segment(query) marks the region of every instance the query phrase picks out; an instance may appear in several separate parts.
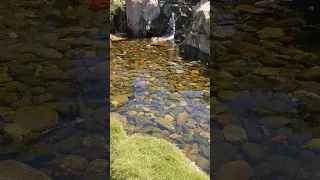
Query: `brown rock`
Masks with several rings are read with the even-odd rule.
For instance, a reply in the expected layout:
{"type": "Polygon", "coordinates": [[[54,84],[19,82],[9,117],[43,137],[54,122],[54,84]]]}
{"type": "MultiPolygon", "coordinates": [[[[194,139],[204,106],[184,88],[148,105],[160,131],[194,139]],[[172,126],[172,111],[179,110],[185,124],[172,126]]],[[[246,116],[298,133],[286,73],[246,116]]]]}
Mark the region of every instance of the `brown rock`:
{"type": "Polygon", "coordinates": [[[229,162],[223,165],[219,170],[216,177],[217,180],[249,180],[249,179],[251,172],[251,168],[249,164],[245,161],[241,160],[239,160],[235,161],[229,162]]]}
{"type": "Polygon", "coordinates": [[[189,116],[187,112],[183,112],[179,114],[177,118],[177,125],[181,126],[181,125],[185,124],[189,116]]]}

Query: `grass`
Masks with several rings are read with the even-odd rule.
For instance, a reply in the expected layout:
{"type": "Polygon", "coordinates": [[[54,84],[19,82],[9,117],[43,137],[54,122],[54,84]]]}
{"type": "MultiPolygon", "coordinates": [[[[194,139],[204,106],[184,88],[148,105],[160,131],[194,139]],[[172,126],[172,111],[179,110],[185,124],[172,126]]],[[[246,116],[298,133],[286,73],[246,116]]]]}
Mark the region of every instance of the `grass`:
{"type": "Polygon", "coordinates": [[[120,122],[112,118],[110,123],[111,131],[111,161],[110,159],[111,167],[111,179],[114,180],[187,180],[209,180],[209,176],[202,171],[196,169],[181,151],[173,144],[163,139],[159,139],[146,135],[137,134],[129,136],[126,135],[120,122]]]}
{"type": "Polygon", "coordinates": [[[112,147],[118,142],[126,138],[127,138],[127,137],[126,133],[122,126],[121,122],[115,119],[111,118],[110,123],[110,133],[111,137],[110,138],[110,147],[112,147]]]}

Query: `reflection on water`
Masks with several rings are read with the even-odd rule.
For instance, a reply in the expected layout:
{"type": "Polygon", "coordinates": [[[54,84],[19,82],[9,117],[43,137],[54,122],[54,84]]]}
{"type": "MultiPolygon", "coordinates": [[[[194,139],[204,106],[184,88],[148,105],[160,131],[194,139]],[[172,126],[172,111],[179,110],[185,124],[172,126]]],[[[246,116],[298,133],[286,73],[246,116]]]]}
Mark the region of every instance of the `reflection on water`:
{"type": "Polygon", "coordinates": [[[317,27],[306,25],[300,13],[277,5],[265,8],[259,8],[246,4],[234,4],[230,0],[229,4],[215,2],[212,17],[215,24],[211,30],[213,40],[211,44],[213,57],[211,65],[211,145],[210,149],[211,163],[211,174],[214,179],[236,179],[232,175],[237,174],[238,179],[261,179],[265,180],[286,179],[318,179],[320,172],[319,136],[320,88],[320,53],[320,48],[310,44],[306,36],[302,36],[308,32],[316,32],[317,27]]]}
{"type": "Polygon", "coordinates": [[[143,133],[150,134],[155,137],[164,138],[174,143],[185,152],[186,155],[200,167],[206,171],[209,172],[209,112],[210,107],[208,102],[209,98],[209,79],[204,74],[206,70],[204,66],[195,60],[183,59],[180,57],[178,48],[173,51],[167,51],[168,47],[147,46],[149,40],[134,40],[130,41],[120,41],[112,44],[111,55],[111,103],[112,107],[111,110],[126,117],[124,124],[128,134],[137,133],[143,133]],[[142,59],[144,62],[140,63],[142,59]]]}
{"type": "Polygon", "coordinates": [[[88,179],[93,178],[108,179],[109,154],[108,141],[109,82],[109,47],[108,12],[94,13],[88,11],[90,1],[82,1],[76,4],[72,1],[48,1],[9,1],[2,1],[0,11],[0,64],[0,130],[0,179],[26,179],[30,178],[37,179],[88,179]]]}

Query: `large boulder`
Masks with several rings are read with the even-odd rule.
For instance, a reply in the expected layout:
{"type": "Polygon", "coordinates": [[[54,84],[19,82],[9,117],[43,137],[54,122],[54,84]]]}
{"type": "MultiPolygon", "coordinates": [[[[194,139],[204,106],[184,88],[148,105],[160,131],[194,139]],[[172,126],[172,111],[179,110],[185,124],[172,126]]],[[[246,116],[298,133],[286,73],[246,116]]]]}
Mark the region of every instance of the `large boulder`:
{"type": "Polygon", "coordinates": [[[126,8],[127,22],[128,28],[131,32],[131,35],[135,37],[144,37],[146,36],[148,31],[150,30],[152,21],[156,19],[160,14],[160,8],[158,2],[158,0],[143,0],[145,1],[139,0],[126,0],[126,8]]]}
{"type": "Polygon", "coordinates": [[[206,0],[201,0],[193,9],[194,12],[193,21],[194,22],[192,26],[191,31],[187,36],[185,41],[185,45],[186,44],[195,48],[205,53],[206,54],[210,54],[210,1],[206,0]]]}

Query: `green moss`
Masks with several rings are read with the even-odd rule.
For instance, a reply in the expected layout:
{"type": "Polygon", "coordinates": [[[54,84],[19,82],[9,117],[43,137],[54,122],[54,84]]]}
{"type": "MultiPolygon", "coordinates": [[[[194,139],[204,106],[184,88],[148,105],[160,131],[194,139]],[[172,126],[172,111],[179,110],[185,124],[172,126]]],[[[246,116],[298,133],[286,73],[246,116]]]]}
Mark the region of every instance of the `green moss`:
{"type": "Polygon", "coordinates": [[[114,15],[117,9],[123,9],[125,5],[125,0],[112,0],[110,6],[110,14],[113,15],[114,15]]]}
{"type": "Polygon", "coordinates": [[[163,139],[157,139],[157,138],[145,135],[133,135],[118,142],[112,147],[111,156],[111,174],[112,180],[161,180],[165,179],[168,180],[209,180],[209,176],[203,172],[196,169],[180,150],[174,145],[163,139]]]}
{"type": "Polygon", "coordinates": [[[111,118],[110,121],[110,146],[113,147],[114,145],[115,144],[123,139],[125,139],[127,136],[125,130],[123,128],[122,124],[118,120],[111,118]]]}

